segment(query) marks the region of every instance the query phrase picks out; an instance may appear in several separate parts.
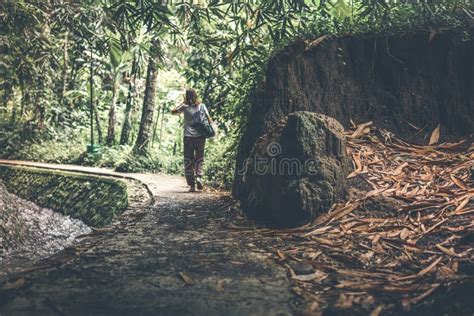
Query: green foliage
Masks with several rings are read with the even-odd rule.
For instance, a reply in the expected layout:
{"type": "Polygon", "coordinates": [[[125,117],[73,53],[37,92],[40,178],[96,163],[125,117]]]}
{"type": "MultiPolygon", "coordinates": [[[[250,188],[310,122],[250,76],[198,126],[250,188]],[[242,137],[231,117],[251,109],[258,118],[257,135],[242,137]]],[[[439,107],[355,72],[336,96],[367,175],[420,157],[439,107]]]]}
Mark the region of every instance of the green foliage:
{"type": "Polygon", "coordinates": [[[146,172],[144,171],[158,172],[162,169],[162,165],[159,159],[156,157],[146,153],[147,154],[141,155],[135,155],[131,154],[127,156],[125,160],[116,166],[115,170],[119,172],[146,172]]]}
{"type": "Polygon", "coordinates": [[[235,155],[236,151],[233,147],[236,142],[230,135],[227,135],[217,140],[207,142],[206,147],[206,154],[204,167],[205,177],[207,181],[207,185],[214,187],[218,187],[230,190],[234,176],[235,162],[235,155]]]}

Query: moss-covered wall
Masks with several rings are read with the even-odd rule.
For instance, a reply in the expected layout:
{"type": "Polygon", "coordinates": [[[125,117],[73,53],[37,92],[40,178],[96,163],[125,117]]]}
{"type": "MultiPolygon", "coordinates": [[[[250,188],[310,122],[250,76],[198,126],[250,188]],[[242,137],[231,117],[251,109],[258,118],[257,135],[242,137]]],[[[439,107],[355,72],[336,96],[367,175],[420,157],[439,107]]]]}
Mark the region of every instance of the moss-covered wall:
{"type": "Polygon", "coordinates": [[[127,208],[128,204],[127,186],[124,182],[110,178],[105,178],[92,175],[84,175],[68,172],[33,168],[29,167],[0,165],[0,179],[6,186],[10,193],[31,201],[42,207],[48,208],[79,219],[92,226],[99,227],[109,224],[113,218],[127,208]]]}

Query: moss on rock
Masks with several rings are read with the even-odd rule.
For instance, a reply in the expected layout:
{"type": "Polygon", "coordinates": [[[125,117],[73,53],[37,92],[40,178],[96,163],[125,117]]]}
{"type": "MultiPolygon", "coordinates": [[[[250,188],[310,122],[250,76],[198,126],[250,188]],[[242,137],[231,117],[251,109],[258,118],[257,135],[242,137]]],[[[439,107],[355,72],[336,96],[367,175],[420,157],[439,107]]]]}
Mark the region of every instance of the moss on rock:
{"type": "Polygon", "coordinates": [[[89,175],[85,175],[69,172],[33,168],[29,167],[0,165],[0,177],[10,192],[20,197],[31,201],[42,207],[48,208],[79,219],[92,226],[99,227],[109,224],[113,218],[127,208],[128,204],[127,185],[121,181],[115,179],[89,175]]]}
{"type": "Polygon", "coordinates": [[[240,198],[244,212],[252,218],[264,223],[284,227],[294,227],[308,222],[324,212],[328,211],[332,205],[344,196],[346,187],[345,179],[350,170],[350,162],[347,157],[343,126],[336,120],[327,116],[311,112],[299,111],[288,115],[266,134],[257,140],[251,153],[247,160],[247,165],[242,171],[243,179],[240,198]]]}

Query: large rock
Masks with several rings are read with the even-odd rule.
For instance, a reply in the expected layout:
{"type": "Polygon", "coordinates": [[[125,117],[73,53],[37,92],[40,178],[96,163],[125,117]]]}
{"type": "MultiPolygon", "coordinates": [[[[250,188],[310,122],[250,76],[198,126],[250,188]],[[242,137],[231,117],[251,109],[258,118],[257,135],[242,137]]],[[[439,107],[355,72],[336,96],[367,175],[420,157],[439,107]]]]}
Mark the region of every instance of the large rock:
{"type": "Polygon", "coordinates": [[[302,111],[293,113],[284,118],[272,129],[266,134],[258,139],[242,169],[238,171],[243,177],[240,199],[244,212],[250,217],[273,225],[289,227],[302,224],[329,210],[333,203],[342,197],[345,192],[345,180],[350,168],[349,161],[347,157],[343,128],[337,120],[320,114],[302,111]]]}

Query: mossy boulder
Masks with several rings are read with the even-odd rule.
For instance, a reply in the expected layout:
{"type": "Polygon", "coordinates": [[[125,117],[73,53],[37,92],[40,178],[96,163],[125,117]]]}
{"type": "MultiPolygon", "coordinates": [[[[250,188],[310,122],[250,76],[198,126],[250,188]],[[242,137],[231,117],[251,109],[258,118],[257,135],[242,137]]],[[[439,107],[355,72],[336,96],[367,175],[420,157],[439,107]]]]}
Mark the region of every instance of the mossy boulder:
{"type": "Polygon", "coordinates": [[[128,205],[127,185],[120,180],[76,173],[27,167],[0,165],[0,178],[11,193],[30,201],[42,207],[51,209],[81,220],[90,226],[99,227],[112,223],[113,218],[124,211],[128,205]]]}
{"type": "Polygon", "coordinates": [[[310,112],[301,111],[292,113],[283,119],[266,134],[258,139],[245,163],[245,167],[237,172],[242,172],[243,180],[242,194],[240,198],[244,212],[250,217],[272,225],[288,227],[300,225],[313,219],[320,214],[329,210],[332,205],[344,196],[346,188],[345,180],[350,170],[350,163],[346,153],[346,145],[341,124],[336,120],[327,116],[310,112]]]}

